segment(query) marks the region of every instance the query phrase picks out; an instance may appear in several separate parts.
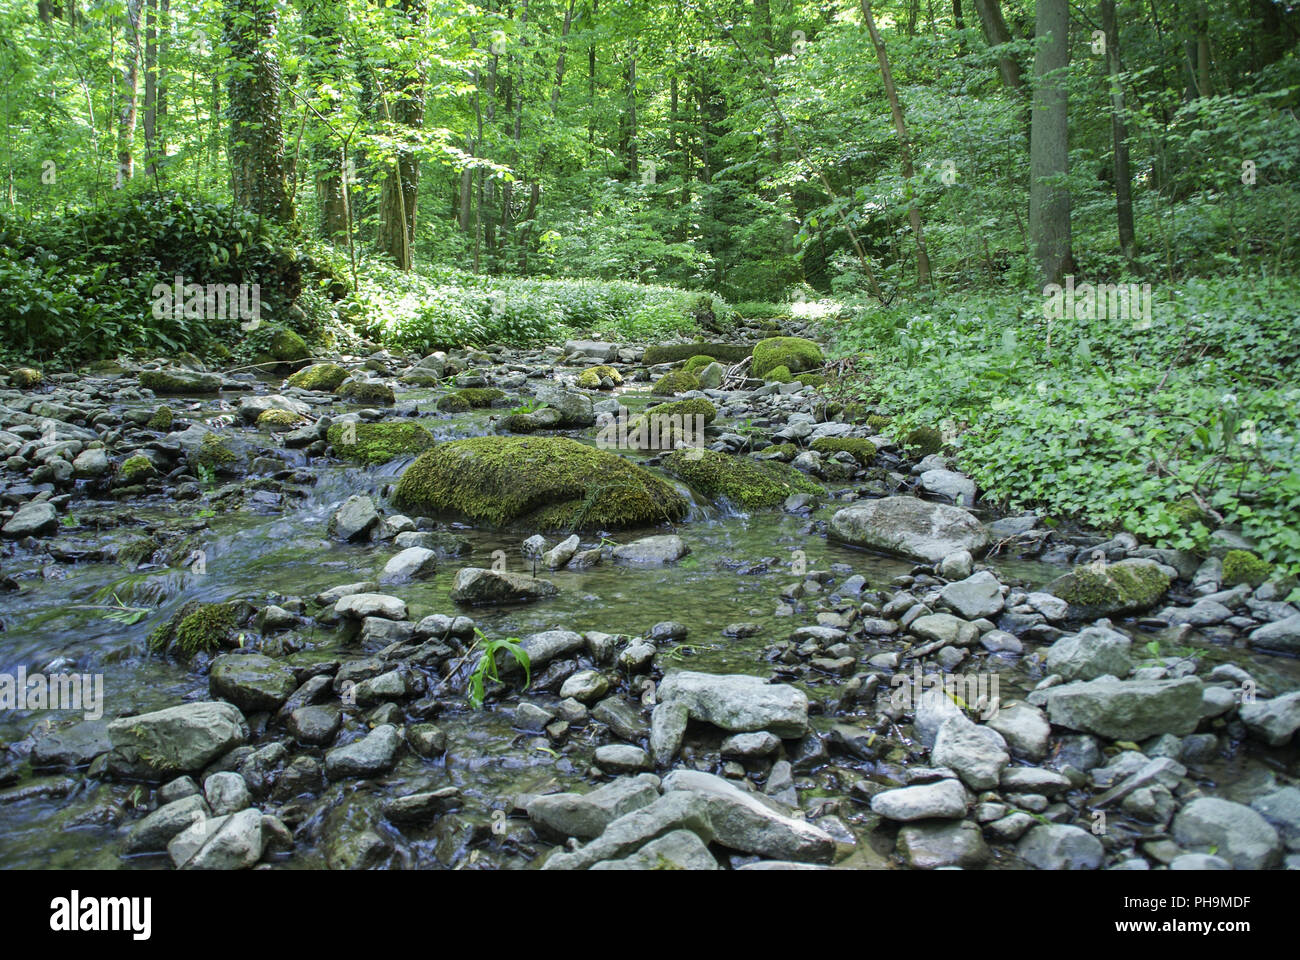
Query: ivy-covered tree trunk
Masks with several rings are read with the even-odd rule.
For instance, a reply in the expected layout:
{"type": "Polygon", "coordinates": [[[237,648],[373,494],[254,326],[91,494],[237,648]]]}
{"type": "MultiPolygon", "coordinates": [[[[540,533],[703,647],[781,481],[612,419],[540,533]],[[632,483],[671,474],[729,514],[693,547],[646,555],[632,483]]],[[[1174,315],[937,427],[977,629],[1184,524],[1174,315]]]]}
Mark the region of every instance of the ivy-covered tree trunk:
{"type": "Polygon", "coordinates": [[[1030,251],[1045,284],[1058,283],[1071,265],[1070,192],[1062,181],[1068,173],[1068,100],[1066,70],[1069,63],[1069,0],[1038,0],[1036,26],[1037,53],[1035,59],[1033,104],[1031,118],[1031,168],[1029,226],[1030,251]]]}
{"type": "Polygon", "coordinates": [[[348,231],[348,198],[344,187],[343,148],[339,126],[341,99],[339,89],[342,85],[337,76],[339,66],[344,63],[344,49],[336,21],[338,8],[332,0],[303,0],[303,25],[307,33],[317,40],[311,51],[307,73],[316,97],[315,109],[324,120],[311,150],[314,183],[319,207],[319,229],[322,236],[333,239],[348,231]]]}
{"type": "Polygon", "coordinates": [[[236,202],[268,218],[284,222],[293,220],[293,208],[287,189],[280,103],[280,70],[274,47],[277,29],[278,13],[274,0],[227,0],[223,13],[224,40],[230,49],[227,90],[227,116],[229,123],[229,161],[233,194],[236,202]]]}

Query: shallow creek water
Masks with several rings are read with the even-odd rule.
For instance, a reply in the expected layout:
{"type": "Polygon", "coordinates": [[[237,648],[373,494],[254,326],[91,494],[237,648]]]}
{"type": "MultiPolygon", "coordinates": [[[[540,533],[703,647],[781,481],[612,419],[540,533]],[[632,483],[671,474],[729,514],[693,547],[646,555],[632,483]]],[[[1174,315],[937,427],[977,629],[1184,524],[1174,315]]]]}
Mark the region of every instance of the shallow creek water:
{"type": "MultiPolygon", "coordinates": [[[[307,597],[340,584],[377,578],[396,549],[391,542],[353,546],[329,539],[326,527],[334,508],[349,495],[369,492],[378,502],[410,460],[364,469],[327,461],[307,462],[298,452],[283,451],[288,461],[316,478],[303,497],[211,515],[203,500],[180,504],[158,497],[135,502],[76,500],[69,512],[78,518],[126,511],[131,520],[108,529],[70,528],[63,538],[102,544],[138,535],[145,523],[192,524],[192,543],[207,554],[202,574],[184,565],[129,573],[117,562],[58,564],[19,552],[4,571],[21,582],[21,592],[0,595],[0,672],[40,670],[62,657],[64,670],[104,674],[104,717],[157,709],[208,696],[208,677],[171,660],[145,656],[148,631],[189,600],[265,599],[278,595],[307,597]],[[154,607],[157,611],[131,626],[108,618],[105,604],[115,597],[128,606],[154,607]]],[[[675,528],[692,549],[686,560],[662,567],[639,568],[607,562],[583,571],[537,572],[560,587],[559,597],[532,605],[458,610],[448,597],[452,578],[462,566],[491,566],[494,551],[504,550],[510,570],[532,573],[518,547],[530,530],[489,531],[454,525],[473,544],[470,554],[443,562],[434,578],[380,590],[405,599],[414,620],[432,613],[467,613],[489,637],[519,636],[555,628],[639,635],[661,620],[678,620],[689,626],[690,636],[675,649],[661,650],[657,665],[715,672],[771,673],[763,650],[816,620],[815,614],[775,617],[780,589],[799,579],[790,572],[795,551],[804,551],[808,571],[845,563],[878,590],[912,569],[912,564],[845,547],[808,531],[809,520],[774,510],[745,516],[698,504],[689,519],[675,528]],[[723,637],[724,626],[740,621],[757,623],[762,631],[743,640],[723,637]],[[734,567],[770,558],[765,572],[739,573],[734,567]]],[[[481,711],[443,714],[437,721],[449,737],[446,756],[430,761],[409,753],[386,778],[328,789],[372,791],[378,798],[449,785],[460,787],[467,807],[486,813],[518,794],[581,784],[595,747],[577,730],[561,755],[510,726],[515,697],[481,711]]],[[[107,810],[129,801],[133,785],[94,781],[67,773],[22,780],[29,796],[0,806],[0,867],[166,867],[166,856],[120,858],[120,824],[105,823],[107,810]]],[[[454,416],[429,414],[419,418],[440,440],[489,432],[488,412],[454,416]]],[[[990,562],[1004,581],[1039,587],[1061,571],[1036,561],[993,557],[990,562]]],[[[1247,783],[1283,761],[1265,755],[1229,759],[1206,773],[1218,779],[1247,783]]],[[[1004,702],[1038,681],[1021,657],[993,658],[1004,702]]],[[[325,628],[295,634],[325,660],[365,655],[325,628]]],[[[1288,690],[1300,684],[1294,663],[1273,658],[1252,658],[1249,667],[1263,682],[1288,690]]],[[[38,722],[66,723],[81,718],[14,713],[0,716],[0,741],[21,742],[38,722]]],[[[415,866],[435,865],[435,839],[408,835],[403,846],[415,866]]],[[[814,701],[834,700],[839,679],[797,680],[814,701]]],[[[322,852],[300,839],[288,866],[322,866],[322,852]]],[[[222,412],[217,401],[204,401],[198,411],[176,410],[211,420],[222,412]]],[[[865,805],[851,800],[839,814],[851,823],[865,805]]],[[[526,858],[510,855],[508,843],[496,864],[521,866],[526,858]]],[[[661,530],[621,531],[615,539],[624,542],[661,530]]],[[[1236,660],[1242,652],[1215,648],[1207,655],[1236,660]]],[[[814,724],[824,729],[832,721],[818,711],[814,724]]],[[[599,536],[585,535],[583,548],[600,543],[599,536]]],[[[256,430],[225,428],[254,438],[256,430]]],[[[813,516],[829,518],[833,503],[813,516]]]]}

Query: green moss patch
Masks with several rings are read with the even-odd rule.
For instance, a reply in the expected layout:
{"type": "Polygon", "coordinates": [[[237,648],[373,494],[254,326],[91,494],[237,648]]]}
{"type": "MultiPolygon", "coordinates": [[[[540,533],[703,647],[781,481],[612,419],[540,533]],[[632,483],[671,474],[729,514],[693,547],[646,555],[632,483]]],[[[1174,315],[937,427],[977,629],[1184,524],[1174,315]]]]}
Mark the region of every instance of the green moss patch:
{"type": "Polygon", "coordinates": [[[452,413],[466,412],[472,409],[487,408],[506,399],[506,392],[493,388],[464,388],[439,399],[437,409],[443,412],[452,413]]]}
{"type": "Polygon", "coordinates": [[[938,430],[932,427],[924,426],[913,429],[905,436],[903,445],[908,454],[919,459],[940,452],[943,445],[942,436],[938,430]]]}
{"type": "Polygon", "coordinates": [[[790,373],[798,373],[811,370],[822,365],[824,361],[820,346],[813,341],[797,337],[773,337],[761,341],[754,346],[751,372],[754,377],[767,378],[769,374],[781,367],[787,368],[790,373]]]}
{"type": "Polygon", "coordinates": [[[699,389],[700,385],[698,380],[694,375],[681,370],[675,370],[667,373],[652,387],[651,393],[658,396],[673,395],[699,389]]]}
{"type": "Polygon", "coordinates": [[[420,514],[453,513],[496,526],[519,521],[540,529],[616,529],[684,519],[689,504],[668,483],[613,452],[599,450],[565,437],[489,436],[462,439],[442,444],[421,455],[403,474],[392,497],[397,508],[420,514]]]}
{"type": "Polygon", "coordinates": [[[1272,571],[1272,566],[1252,552],[1241,550],[1228,550],[1222,561],[1223,581],[1224,586],[1233,586],[1244,583],[1257,588],[1267,580],[1272,571]]]}
{"type": "Polygon", "coordinates": [[[763,461],[706,450],[674,451],[663,459],[663,467],[669,474],[680,479],[711,500],[723,499],[744,508],[758,508],[778,505],[793,493],[808,493],[825,496],[826,491],[797,470],[779,461],[763,461]]]}
{"type": "Polygon", "coordinates": [[[813,441],[811,445],[812,450],[825,455],[841,452],[846,452],[850,454],[862,465],[868,464],[876,454],[876,447],[869,440],[858,438],[838,438],[822,437],[813,441]]]}
{"type": "Polygon", "coordinates": [[[167,622],[154,629],[149,635],[148,645],[151,652],[163,654],[170,650],[187,659],[201,652],[212,652],[228,645],[230,636],[237,626],[237,615],[234,605],[226,603],[202,603],[194,601],[186,604],[167,622]]]}
{"type": "Polygon", "coordinates": [[[1070,604],[1070,617],[1079,619],[1090,620],[1100,616],[1121,615],[1140,612],[1151,609],[1168,588],[1172,579],[1151,560],[1129,559],[1110,564],[1091,564],[1081,565],[1048,585],[1045,590],[1070,604]]]}
{"type": "Polygon", "coordinates": [[[750,356],[754,348],[750,345],[741,344],[709,343],[698,342],[689,344],[659,345],[647,347],[642,361],[649,366],[665,363],[673,363],[699,356],[705,356],[723,363],[734,364],[750,356]]]}
{"type": "Polygon", "coordinates": [[[335,391],[339,397],[361,403],[370,403],[391,404],[395,402],[395,394],[391,387],[386,384],[368,380],[354,379],[343,382],[335,391]]]}
{"type": "Polygon", "coordinates": [[[334,424],[328,428],[327,439],[339,456],[347,459],[369,464],[386,463],[399,457],[416,455],[434,446],[436,441],[431,433],[419,424],[407,422],[334,424]]]}
{"type": "Polygon", "coordinates": [[[333,392],[347,379],[348,371],[337,363],[324,362],[311,365],[292,374],[287,381],[287,386],[313,391],[333,392]]]}

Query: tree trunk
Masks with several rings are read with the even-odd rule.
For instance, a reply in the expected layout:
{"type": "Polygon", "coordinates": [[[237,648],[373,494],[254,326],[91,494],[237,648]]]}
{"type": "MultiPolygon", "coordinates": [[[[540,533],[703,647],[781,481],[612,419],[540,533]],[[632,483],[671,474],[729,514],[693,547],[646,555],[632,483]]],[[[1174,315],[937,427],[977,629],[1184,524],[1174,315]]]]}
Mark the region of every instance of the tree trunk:
{"type": "Polygon", "coordinates": [[[1044,284],[1058,283],[1071,266],[1070,196],[1067,185],[1058,182],[1068,174],[1068,97],[1065,73],[1069,62],[1069,0],[1038,0],[1036,24],[1037,53],[1035,59],[1033,101],[1031,119],[1031,165],[1029,231],[1032,253],[1044,284]]]}
{"type": "MultiPolygon", "coordinates": [[[[974,0],[983,31],[990,48],[995,51],[1000,47],[1011,42],[1012,37],[1001,12],[999,0],[974,0]]],[[[999,72],[1006,87],[1017,91],[1022,90],[1024,85],[1020,64],[1010,52],[998,56],[999,72]]]]}
{"type": "Polygon", "coordinates": [[[868,0],[861,0],[863,15],[876,52],[900,145],[903,175],[908,184],[909,200],[909,220],[917,247],[918,281],[922,287],[931,283],[931,271],[927,250],[913,186],[914,170],[907,130],[884,43],[878,31],[868,0]]]}
{"type": "Polygon", "coordinates": [[[120,86],[117,189],[121,189],[134,175],[134,139],[137,123],[137,95],[140,52],[140,19],[142,0],[127,0],[126,9],[125,39],[126,45],[125,55],[126,59],[120,71],[120,86]]]}
{"type": "Polygon", "coordinates": [[[158,0],[147,0],[145,15],[145,40],[144,63],[145,78],[144,99],[145,114],[144,119],[144,133],[147,163],[146,173],[151,179],[157,176],[156,150],[157,126],[157,80],[158,76],[157,43],[157,10],[158,0]]]}
{"type": "Polygon", "coordinates": [[[330,0],[305,0],[303,7],[303,25],[305,32],[317,38],[308,58],[306,74],[312,89],[315,110],[325,119],[311,150],[312,171],[319,210],[319,232],[325,238],[336,238],[347,232],[349,223],[347,190],[345,190],[341,122],[341,97],[336,91],[342,85],[336,75],[337,65],[344,62],[344,49],[336,18],[338,9],[330,0]],[[317,95],[321,86],[327,86],[332,92],[317,95]]]}
{"type": "Polygon", "coordinates": [[[287,222],[293,219],[292,204],[287,190],[279,92],[280,70],[274,47],[279,13],[274,0],[227,0],[223,12],[223,30],[232,61],[239,67],[230,71],[227,94],[227,114],[229,122],[229,161],[234,199],[237,203],[273,220],[287,222]]]}
{"type": "Polygon", "coordinates": [[[1119,33],[1115,9],[1115,0],[1100,0],[1100,9],[1106,46],[1106,63],[1110,90],[1113,146],[1115,161],[1116,201],[1119,239],[1122,255],[1130,261],[1134,255],[1135,234],[1132,204],[1132,189],[1125,112],[1125,100],[1120,78],[1122,70],[1119,33]]]}
{"type": "MultiPolygon", "coordinates": [[[[410,270],[413,264],[412,252],[418,195],[419,171],[419,155],[402,143],[381,187],[380,224],[377,240],[378,251],[392,258],[401,270],[410,270]]],[[[391,107],[387,95],[382,100],[388,122],[418,130],[422,127],[424,115],[424,74],[421,65],[403,66],[394,88],[391,107]]],[[[413,35],[421,29],[424,11],[423,0],[399,0],[398,9],[405,17],[413,35]]]]}

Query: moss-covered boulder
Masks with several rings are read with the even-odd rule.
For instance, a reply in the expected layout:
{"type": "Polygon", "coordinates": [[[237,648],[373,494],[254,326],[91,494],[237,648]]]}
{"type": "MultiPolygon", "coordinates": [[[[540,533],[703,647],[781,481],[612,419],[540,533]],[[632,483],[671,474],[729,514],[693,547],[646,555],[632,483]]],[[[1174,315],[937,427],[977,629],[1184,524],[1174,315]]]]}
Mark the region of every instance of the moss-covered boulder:
{"type": "Polygon", "coordinates": [[[862,465],[868,464],[876,455],[876,447],[870,440],[858,438],[842,438],[822,437],[812,441],[811,450],[825,455],[829,455],[840,452],[846,452],[850,454],[862,465]]]}
{"type": "Polygon", "coordinates": [[[328,429],[326,438],[340,457],[368,464],[382,464],[400,457],[417,455],[434,446],[435,440],[432,434],[419,424],[408,422],[381,422],[377,423],[353,423],[333,424],[328,429]]]}
{"type": "Polygon", "coordinates": [[[700,385],[698,380],[694,375],[681,370],[673,370],[665,374],[652,386],[651,393],[658,396],[668,396],[699,389],[700,385]]]}
{"type": "Polygon", "coordinates": [[[118,474],[120,482],[124,484],[133,484],[140,483],[154,476],[157,472],[152,462],[146,455],[136,455],[128,458],[119,467],[118,474]]]}
{"type": "Polygon", "coordinates": [[[166,432],[171,430],[174,422],[174,414],[170,407],[163,405],[159,405],[144,426],[149,429],[166,432]]]}
{"type": "Polygon", "coordinates": [[[786,367],[792,374],[811,370],[822,365],[824,360],[820,346],[813,341],[798,337],[773,337],[761,341],[754,346],[751,372],[754,377],[767,377],[769,373],[780,367],[786,367]]]}
{"type": "Polygon", "coordinates": [[[488,408],[505,400],[506,396],[504,391],[493,388],[466,388],[454,392],[440,399],[436,408],[441,412],[454,413],[466,412],[472,409],[488,408]]]}
{"type": "Polygon", "coordinates": [[[694,374],[708,366],[712,363],[717,362],[714,358],[703,354],[697,354],[686,361],[682,369],[688,373],[694,374]]]}
{"type": "Polygon", "coordinates": [[[685,344],[655,345],[646,348],[643,357],[643,363],[651,366],[664,363],[674,363],[698,356],[706,356],[717,361],[730,364],[738,363],[751,355],[754,346],[745,344],[696,342],[685,344]]]}
{"type": "Polygon", "coordinates": [[[772,460],[764,461],[707,450],[678,450],[665,457],[662,466],[669,474],[682,480],[710,500],[725,500],[743,508],[759,508],[779,505],[791,494],[806,493],[824,496],[826,491],[797,470],[781,462],[772,460]]]}
{"type": "Polygon", "coordinates": [[[395,402],[395,395],[393,389],[385,383],[362,379],[351,379],[342,383],[334,392],[340,397],[359,403],[368,403],[391,404],[395,402]]]}
{"type": "Polygon", "coordinates": [[[231,449],[229,444],[223,437],[211,432],[204,435],[196,448],[191,454],[191,461],[203,468],[216,471],[226,468],[238,462],[239,458],[231,449]]]}
{"type": "Polygon", "coordinates": [[[41,371],[30,367],[19,367],[10,371],[10,379],[13,385],[21,389],[30,389],[40,386],[43,382],[43,375],[41,371]]]}
{"type": "Polygon", "coordinates": [[[1271,565],[1250,551],[1237,549],[1227,551],[1222,560],[1222,577],[1224,586],[1234,586],[1240,584],[1247,584],[1253,588],[1259,586],[1268,579],[1272,571],[1271,565]]]}
{"type": "MultiPolygon", "coordinates": [[[[715,420],[718,412],[715,405],[702,396],[661,403],[628,420],[626,437],[620,438],[629,448],[647,450],[672,449],[679,440],[698,446],[703,444],[703,429],[715,420]]],[[[607,437],[619,426],[613,422],[604,428],[598,438],[607,437]]]]}
{"type": "Polygon", "coordinates": [[[335,390],[347,379],[348,373],[346,369],[337,363],[325,362],[310,365],[292,374],[286,382],[287,386],[313,391],[331,392],[335,390]]]}
{"type": "Polygon", "coordinates": [[[275,360],[285,362],[294,362],[306,359],[312,354],[306,342],[299,334],[290,329],[281,327],[275,330],[271,337],[268,348],[269,355],[275,360]]]}
{"type": "Polygon", "coordinates": [[[1108,564],[1101,562],[1081,565],[1047,585],[1044,590],[1069,603],[1069,615],[1072,619],[1087,620],[1140,613],[1153,608],[1171,584],[1171,578],[1154,560],[1131,558],[1108,564]]]}
{"type": "Polygon", "coordinates": [[[257,426],[276,432],[292,430],[304,422],[305,418],[295,412],[273,408],[262,411],[259,415],[256,422],[257,426]]]}
{"type": "Polygon", "coordinates": [[[451,513],[493,526],[519,521],[534,529],[616,529],[680,520],[686,515],[688,503],[670,484],[621,456],[562,437],[486,436],[446,442],[422,454],[401,476],[393,496],[395,506],[410,513],[427,514],[451,513]]]}
{"type": "Polygon", "coordinates": [[[231,603],[204,603],[193,601],[184,605],[174,616],[151,632],[148,641],[149,651],[160,654],[171,652],[187,660],[197,654],[236,646],[235,636],[239,619],[239,612],[236,605],[231,603]]]}
{"type": "Polygon", "coordinates": [[[140,386],[151,390],[156,394],[179,395],[201,395],[219,392],[221,385],[221,378],[214,374],[179,370],[147,370],[140,373],[139,378],[140,386]]]}
{"type": "Polygon", "coordinates": [[[577,379],[577,385],[585,389],[599,389],[603,388],[604,381],[608,380],[614,387],[623,384],[623,377],[614,367],[607,365],[598,365],[584,369],[577,379]]]}
{"type": "Polygon", "coordinates": [[[781,365],[769,371],[763,375],[763,379],[773,382],[784,383],[789,383],[794,381],[794,376],[790,369],[785,365],[781,365]]]}
{"type": "Polygon", "coordinates": [[[903,439],[903,447],[909,455],[921,459],[930,455],[939,453],[943,445],[942,435],[937,429],[927,426],[921,426],[910,431],[903,439]]]}
{"type": "MultiPolygon", "coordinates": [[[[884,432],[892,422],[892,417],[876,414],[868,414],[865,419],[865,423],[868,429],[874,431],[875,436],[884,432]]],[[[849,419],[848,412],[846,408],[845,415],[845,420],[849,419]]]]}

